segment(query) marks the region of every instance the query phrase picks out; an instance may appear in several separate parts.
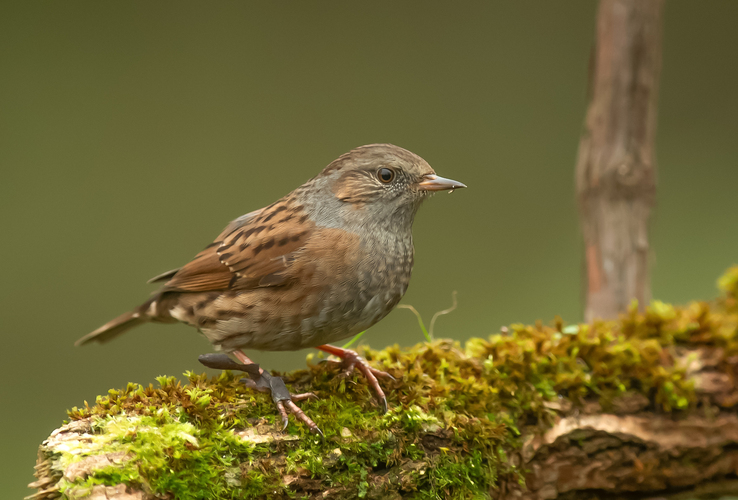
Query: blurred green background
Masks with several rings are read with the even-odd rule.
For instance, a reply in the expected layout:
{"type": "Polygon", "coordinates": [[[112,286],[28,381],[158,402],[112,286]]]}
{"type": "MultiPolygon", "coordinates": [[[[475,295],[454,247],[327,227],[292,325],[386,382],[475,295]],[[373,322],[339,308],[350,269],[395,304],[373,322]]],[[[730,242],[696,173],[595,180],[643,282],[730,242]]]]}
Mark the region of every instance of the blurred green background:
{"type": "MultiPolygon", "coordinates": [[[[65,409],[132,381],[148,384],[158,375],[201,369],[195,358],[210,347],[189,327],[146,325],[105,346],[72,347],[77,338],[144,300],[153,289],[145,280],[188,261],[233,218],[274,201],[308,179],[341,153],[361,144],[390,141],[422,155],[442,175],[464,181],[470,189],[431,198],[420,211],[415,225],[416,263],[412,284],[403,302],[419,309],[428,321],[433,312],[449,306],[452,290],[458,290],[458,310],[438,320],[435,334],[460,339],[487,335],[512,322],[550,321],[557,313],[569,322],[581,319],[582,254],[573,183],[573,168],[585,111],[588,62],[593,39],[596,2],[590,0],[427,2],[3,2],[0,11],[0,209],[2,224],[0,310],[3,357],[0,473],[3,495],[13,499],[28,494],[37,445],[65,418],[65,409]]],[[[715,278],[738,258],[738,2],[669,0],[666,9],[658,142],[658,205],[652,225],[654,297],[677,302],[715,296],[715,278]]],[[[423,340],[412,313],[398,309],[364,336],[372,347],[423,340]]],[[[253,354],[258,363],[276,369],[301,368],[307,352],[253,354]]]]}

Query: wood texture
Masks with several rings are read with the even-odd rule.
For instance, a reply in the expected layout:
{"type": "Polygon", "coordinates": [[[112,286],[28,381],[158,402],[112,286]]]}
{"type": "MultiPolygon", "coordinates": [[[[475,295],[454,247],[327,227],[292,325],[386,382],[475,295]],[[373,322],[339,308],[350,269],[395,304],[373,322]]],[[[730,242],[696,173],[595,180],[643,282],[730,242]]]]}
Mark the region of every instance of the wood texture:
{"type": "MultiPolygon", "coordinates": [[[[738,468],[738,415],[735,410],[738,391],[732,378],[725,371],[724,351],[720,348],[700,348],[679,351],[678,359],[687,366],[687,374],[694,384],[701,402],[700,407],[690,412],[652,412],[650,400],[637,392],[620,397],[607,413],[595,402],[577,409],[566,398],[548,406],[559,415],[553,426],[543,432],[532,428],[522,434],[523,449],[508,452],[508,461],[525,471],[525,485],[519,485],[516,478],[500,477],[496,486],[488,492],[489,498],[515,500],[668,498],[678,500],[738,493],[735,472],[738,468]]],[[[92,456],[64,467],[57,462],[58,450],[84,446],[94,438],[90,418],[67,424],[54,431],[40,447],[36,475],[38,480],[29,486],[39,490],[27,500],[52,500],[60,498],[59,483],[63,478],[71,481],[104,467],[134,459],[119,452],[92,456]]],[[[341,500],[355,497],[355,489],[337,484],[327,487],[325,479],[313,477],[308,471],[287,467],[284,446],[300,446],[299,437],[282,433],[272,425],[265,423],[235,431],[236,436],[252,444],[275,443],[282,452],[251,456],[240,468],[246,471],[263,463],[281,470],[284,483],[296,497],[341,500]]],[[[387,499],[416,498],[418,493],[409,478],[415,473],[427,474],[435,465],[432,453],[428,453],[424,458],[404,461],[392,467],[371,469],[367,477],[368,489],[366,499],[387,499]]],[[[138,500],[162,498],[134,487],[98,485],[91,489],[73,488],[66,491],[67,498],[138,500]]],[[[419,430],[418,443],[426,449],[453,453],[453,430],[431,425],[419,430]]],[[[323,458],[323,464],[336,465],[342,452],[337,448],[323,458]]]]}
{"type": "Polygon", "coordinates": [[[661,65],[661,33],[663,0],[601,0],[597,21],[597,39],[592,61],[589,104],[576,167],[576,183],[585,247],[586,273],[586,295],[585,320],[616,317],[634,298],[644,305],[650,300],[648,227],[656,189],[656,163],[654,150],[659,76],[661,65]]]}

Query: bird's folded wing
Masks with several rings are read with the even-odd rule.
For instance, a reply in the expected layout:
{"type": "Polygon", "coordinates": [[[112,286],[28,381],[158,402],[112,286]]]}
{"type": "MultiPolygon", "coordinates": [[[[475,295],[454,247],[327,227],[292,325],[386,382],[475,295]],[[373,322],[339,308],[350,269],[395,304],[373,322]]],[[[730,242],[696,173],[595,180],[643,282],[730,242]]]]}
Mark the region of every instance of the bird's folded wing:
{"type": "Polygon", "coordinates": [[[198,254],[194,259],[179,270],[165,285],[163,291],[183,291],[187,292],[225,290],[229,289],[240,290],[266,286],[276,286],[286,284],[291,279],[286,271],[294,259],[294,253],[304,246],[314,225],[298,210],[302,207],[295,207],[285,202],[278,202],[271,206],[246,215],[232,222],[214,242],[198,254]]]}

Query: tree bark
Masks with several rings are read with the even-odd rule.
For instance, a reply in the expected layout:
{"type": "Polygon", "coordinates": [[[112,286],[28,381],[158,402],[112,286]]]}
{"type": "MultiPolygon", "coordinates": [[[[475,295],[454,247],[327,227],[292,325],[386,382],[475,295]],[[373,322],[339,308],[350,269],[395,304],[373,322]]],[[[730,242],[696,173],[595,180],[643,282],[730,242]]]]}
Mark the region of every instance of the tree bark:
{"type": "Polygon", "coordinates": [[[589,104],[576,167],[576,184],[585,246],[586,278],[585,321],[597,318],[615,318],[635,297],[642,306],[650,301],[649,254],[648,226],[656,188],[656,165],[654,149],[658,87],[661,64],[661,40],[663,0],[601,0],[597,21],[597,38],[592,61],[589,104]]]}
{"type": "MultiPolygon", "coordinates": [[[[611,500],[641,498],[692,499],[738,493],[738,415],[735,410],[738,390],[729,373],[738,367],[738,359],[732,359],[730,367],[726,367],[722,348],[680,350],[678,359],[687,366],[687,375],[693,382],[703,406],[688,413],[673,414],[650,411],[651,403],[647,397],[633,392],[619,398],[607,413],[596,402],[576,410],[566,398],[547,406],[559,415],[553,426],[544,432],[532,429],[523,433],[521,450],[508,450],[508,461],[525,472],[523,485],[515,478],[501,478],[496,486],[480,495],[499,500],[546,500],[555,499],[586,500],[605,497],[611,500]]],[[[71,450],[88,448],[95,437],[91,418],[70,422],[55,431],[40,447],[36,474],[39,480],[29,486],[40,490],[26,500],[52,500],[60,498],[59,486],[63,480],[74,482],[101,469],[138,459],[119,451],[92,455],[80,461],[65,464],[58,456],[71,450]]],[[[234,431],[234,436],[254,444],[270,444],[280,451],[253,456],[239,466],[242,472],[265,467],[278,470],[284,484],[296,498],[344,500],[357,497],[356,488],[335,484],[298,467],[289,468],[285,448],[300,448],[301,442],[297,436],[282,433],[272,425],[261,424],[234,431]]],[[[429,453],[421,458],[404,460],[392,467],[378,467],[369,471],[366,478],[365,498],[395,500],[418,497],[413,476],[429,474],[437,463],[437,457],[429,453]]],[[[70,488],[65,491],[66,498],[83,500],[155,500],[163,497],[134,485],[118,484],[70,488]]],[[[434,425],[419,430],[418,441],[425,449],[446,450],[442,455],[454,454],[452,431],[434,425]]],[[[340,468],[341,451],[337,448],[321,459],[331,467],[340,468]]],[[[284,493],[273,498],[286,498],[284,493]]]]}
{"type": "Polygon", "coordinates": [[[718,282],[724,294],[712,303],[694,302],[680,308],[655,300],[642,315],[633,307],[618,320],[566,326],[560,318],[550,326],[515,324],[486,339],[471,337],[463,348],[459,343],[441,339],[407,348],[364,349],[365,360],[393,375],[393,380],[382,380],[391,408],[383,414],[359,377],[342,378],[343,368],[333,363],[309,364],[307,369],[281,375],[294,393],[311,391],[321,399],[300,403],[325,432],[320,439],[299,423],[282,432],[270,396],[245,387],[238,374],[226,372],[214,377],[187,372],[185,384],[173,377],[157,377],[158,386],[133,384],[97,398],[95,404],[69,410],[70,422],[57,429],[40,445],[31,500],[82,499],[152,500],[156,499],[307,498],[322,500],[428,498],[477,498],[521,500],[569,500],[654,498],[691,499],[738,492],[738,269],[735,265],[718,282]]]}

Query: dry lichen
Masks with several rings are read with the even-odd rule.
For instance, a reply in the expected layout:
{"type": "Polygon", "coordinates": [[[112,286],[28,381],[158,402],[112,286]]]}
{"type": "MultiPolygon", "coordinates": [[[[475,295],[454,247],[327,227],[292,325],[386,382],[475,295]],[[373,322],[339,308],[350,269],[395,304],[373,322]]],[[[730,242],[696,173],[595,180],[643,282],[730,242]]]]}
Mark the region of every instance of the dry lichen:
{"type": "MultiPolygon", "coordinates": [[[[565,326],[559,318],[549,326],[516,324],[487,339],[470,339],[463,348],[457,343],[440,340],[405,349],[395,346],[379,351],[365,349],[364,354],[371,364],[391,373],[398,381],[385,385],[392,410],[381,416],[366,384],[354,378],[340,379],[337,368],[329,364],[308,365],[308,369],[283,375],[293,392],[314,391],[321,399],[300,404],[325,433],[325,440],[309,434],[304,426],[291,422],[283,439],[273,439],[276,413],[268,396],[248,390],[228,371],[216,377],[186,373],[186,385],[171,377],[158,377],[158,387],[131,384],[68,413],[72,421],[92,422],[90,437],[83,445],[56,449],[51,469],[63,470],[103,453],[118,459],[95,467],[77,466],[78,474],[67,473],[58,483],[58,492],[74,496],[97,485],[125,484],[154,496],[179,499],[220,498],[287,498],[329,491],[333,498],[389,498],[399,494],[421,498],[487,498],[500,479],[522,481],[522,472],[516,466],[524,434],[545,432],[559,414],[586,410],[592,405],[617,412],[678,412],[705,404],[689,377],[691,359],[684,353],[700,348],[713,350],[712,363],[730,380],[738,371],[738,267],[731,268],[719,282],[725,295],[713,304],[698,301],[681,308],[655,301],[641,314],[635,304],[617,321],[565,326]]],[[[717,405],[730,406],[738,404],[738,394],[724,394],[717,405]]]]}

